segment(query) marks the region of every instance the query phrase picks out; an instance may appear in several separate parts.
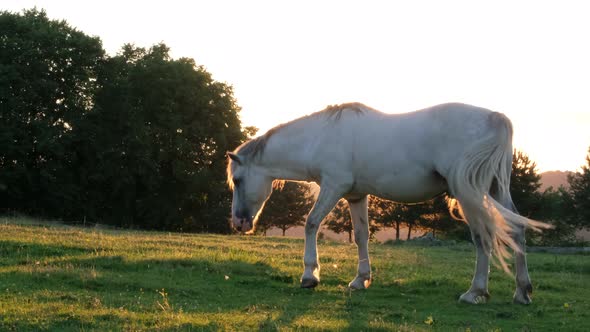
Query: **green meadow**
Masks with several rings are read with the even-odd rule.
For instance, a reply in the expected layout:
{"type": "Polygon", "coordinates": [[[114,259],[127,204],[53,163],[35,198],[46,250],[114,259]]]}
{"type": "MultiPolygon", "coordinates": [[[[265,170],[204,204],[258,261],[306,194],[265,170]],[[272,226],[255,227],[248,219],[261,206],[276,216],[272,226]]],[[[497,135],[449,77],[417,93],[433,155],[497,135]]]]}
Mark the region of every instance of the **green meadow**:
{"type": "Polygon", "coordinates": [[[559,255],[544,253],[529,253],[529,267],[534,288],[533,305],[526,306],[511,304],[514,283],[512,277],[492,266],[490,285],[491,300],[487,304],[475,306],[457,303],[457,297],[469,287],[474,265],[474,250],[469,243],[435,247],[404,244],[393,245],[374,243],[370,245],[374,277],[371,287],[363,291],[351,291],[345,287],[354,276],[356,268],[356,247],[350,244],[319,241],[322,283],[314,290],[299,289],[299,278],[302,271],[303,240],[273,237],[233,236],[111,230],[73,227],[46,222],[0,218],[0,331],[7,331],[268,331],[324,330],[377,331],[590,331],[590,256],[581,254],[559,255]]]}

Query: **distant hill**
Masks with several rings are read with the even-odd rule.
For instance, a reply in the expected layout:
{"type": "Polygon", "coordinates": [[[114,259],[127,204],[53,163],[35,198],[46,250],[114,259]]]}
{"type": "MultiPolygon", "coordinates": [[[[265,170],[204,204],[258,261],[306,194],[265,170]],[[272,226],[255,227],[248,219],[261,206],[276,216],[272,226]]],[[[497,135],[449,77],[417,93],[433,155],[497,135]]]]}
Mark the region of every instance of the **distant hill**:
{"type": "Polygon", "coordinates": [[[541,186],[539,190],[543,191],[550,187],[552,187],[555,189],[559,188],[562,185],[567,188],[569,188],[569,183],[568,185],[567,178],[568,174],[572,174],[572,172],[566,171],[567,172],[559,171],[549,171],[547,172],[541,173],[541,186]]]}

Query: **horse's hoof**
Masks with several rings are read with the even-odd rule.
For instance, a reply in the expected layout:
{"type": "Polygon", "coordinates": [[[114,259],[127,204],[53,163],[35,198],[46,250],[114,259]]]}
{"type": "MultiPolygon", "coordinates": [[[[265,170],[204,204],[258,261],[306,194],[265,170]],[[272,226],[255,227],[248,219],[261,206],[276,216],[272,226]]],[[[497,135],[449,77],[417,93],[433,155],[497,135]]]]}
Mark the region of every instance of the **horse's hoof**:
{"type": "Polygon", "coordinates": [[[301,280],[301,288],[314,288],[319,284],[319,280],[318,280],[314,278],[306,278],[301,280]]]}
{"type": "Polygon", "coordinates": [[[371,283],[371,278],[357,277],[347,285],[350,289],[357,290],[365,289],[369,287],[371,283]]]}
{"type": "Polygon", "coordinates": [[[489,300],[490,296],[488,292],[486,291],[468,291],[460,296],[459,301],[460,302],[472,304],[485,304],[489,300]]]}
{"type": "Polygon", "coordinates": [[[532,284],[528,284],[524,287],[519,287],[517,286],[513,299],[513,303],[518,304],[523,304],[527,305],[532,303],[531,297],[532,293],[532,284]]]}

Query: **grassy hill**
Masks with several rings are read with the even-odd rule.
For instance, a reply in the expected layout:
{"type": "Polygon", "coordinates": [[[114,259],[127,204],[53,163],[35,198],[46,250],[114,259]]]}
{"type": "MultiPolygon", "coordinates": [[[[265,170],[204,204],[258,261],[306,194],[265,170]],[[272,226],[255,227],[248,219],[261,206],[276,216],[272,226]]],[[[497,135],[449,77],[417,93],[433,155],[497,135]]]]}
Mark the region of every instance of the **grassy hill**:
{"type": "Polygon", "coordinates": [[[513,279],[492,266],[490,290],[492,297],[487,305],[474,306],[456,303],[458,296],[469,287],[474,263],[474,250],[467,244],[439,247],[371,244],[374,275],[374,282],[369,290],[351,292],[345,286],[356,273],[356,247],[346,244],[327,242],[319,245],[322,267],[322,284],[315,290],[299,289],[299,279],[302,269],[303,240],[295,239],[100,230],[30,222],[0,219],[0,331],[108,331],[179,330],[183,331],[220,330],[238,331],[249,330],[285,331],[307,329],[347,330],[422,331],[590,331],[590,255],[529,254],[529,265],[535,291],[532,306],[512,305],[513,279]]]}

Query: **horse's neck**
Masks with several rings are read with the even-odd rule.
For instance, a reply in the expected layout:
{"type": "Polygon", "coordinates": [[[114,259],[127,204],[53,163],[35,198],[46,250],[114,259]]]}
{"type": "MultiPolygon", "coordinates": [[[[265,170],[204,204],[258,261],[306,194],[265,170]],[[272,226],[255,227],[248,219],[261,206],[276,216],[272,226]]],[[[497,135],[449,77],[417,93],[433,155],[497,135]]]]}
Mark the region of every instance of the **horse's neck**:
{"type": "MultiPolygon", "coordinates": [[[[291,127],[282,129],[269,138],[259,165],[266,169],[269,175],[275,179],[284,180],[307,181],[314,181],[313,175],[309,173],[310,161],[309,159],[312,154],[313,140],[313,135],[306,134],[306,131],[291,127]]],[[[293,124],[293,126],[304,125],[303,123],[293,124]]]]}

